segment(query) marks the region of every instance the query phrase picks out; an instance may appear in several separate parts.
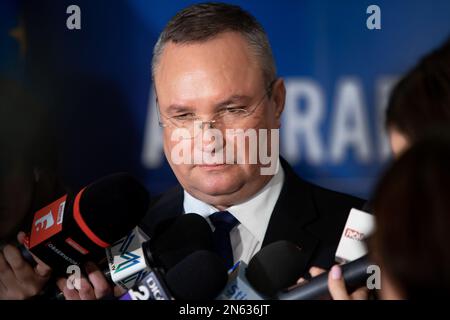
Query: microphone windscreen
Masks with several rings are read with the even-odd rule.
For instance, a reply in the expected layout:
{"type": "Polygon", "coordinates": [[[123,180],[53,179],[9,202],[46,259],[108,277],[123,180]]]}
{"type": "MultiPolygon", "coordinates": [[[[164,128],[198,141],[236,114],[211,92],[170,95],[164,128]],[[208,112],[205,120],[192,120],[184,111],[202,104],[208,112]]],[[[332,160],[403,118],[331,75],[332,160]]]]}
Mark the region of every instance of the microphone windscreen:
{"type": "Polygon", "coordinates": [[[269,244],[258,252],[249,262],[246,272],[246,277],[254,289],[267,296],[271,297],[281,290],[293,285],[305,271],[308,260],[299,247],[290,242],[282,240],[269,244]]]}
{"type": "MultiPolygon", "coordinates": [[[[150,198],[149,194],[145,187],[129,174],[125,173],[117,173],[105,177],[89,185],[76,196],[75,203],[79,197],[79,212],[82,218],[91,231],[98,237],[106,242],[111,243],[127,235],[142,219],[148,210],[150,198]]],[[[73,209],[76,210],[75,204],[73,209]]]]}
{"type": "Polygon", "coordinates": [[[192,253],[201,250],[213,251],[213,238],[212,231],[208,223],[202,216],[192,213],[180,215],[163,230],[162,228],[158,229],[151,239],[143,246],[148,257],[150,255],[157,265],[162,267],[166,270],[170,269],[192,253]]]}
{"type": "Polygon", "coordinates": [[[228,278],[227,270],[221,258],[214,253],[209,251],[202,250],[195,252],[187,257],[166,273],[166,282],[169,289],[175,298],[181,300],[209,300],[217,297],[227,284],[228,278]]]}

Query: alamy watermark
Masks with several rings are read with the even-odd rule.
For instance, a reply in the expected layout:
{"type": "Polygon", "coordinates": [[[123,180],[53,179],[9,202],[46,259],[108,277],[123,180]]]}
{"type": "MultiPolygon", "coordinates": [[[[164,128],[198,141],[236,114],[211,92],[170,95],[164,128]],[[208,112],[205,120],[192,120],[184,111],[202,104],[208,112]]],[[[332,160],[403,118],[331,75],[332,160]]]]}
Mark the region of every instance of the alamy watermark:
{"type": "Polygon", "coordinates": [[[68,277],[66,281],[66,287],[71,290],[75,289],[80,291],[81,287],[81,270],[79,266],[77,265],[70,265],[69,267],[68,265],[66,272],[68,275],[68,277]]]}
{"type": "Polygon", "coordinates": [[[67,7],[66,12],[67,14],[71,14],[67,17],[66,22],[66,27],[70,30],[80,30],[81,28],[81,10],[79,6],[77,5],[71,5],[67,7]]]}
{"type": "Polygon", "coordinates": [[[381,28],[381,10],[379,6],[377,5],[371,5],[367,7],[366,12],[366,13],[371,15],[367,18],[366,23],[367,29],[372,30],[380,30],[381,28]]]}
{"type": "Polygon", "coordinates": [[[367,289],[372,290],[376,289],[379,290],[381,289],[381,270],[379,266],[377,265],[369,265],[366,270],[366,273],[371,275],[367,277],[366,284],[367,289]]]}
{"type": "Polygon", "coordinates": [[[171,135],[171,141],[177,143],[172,147],[170,156],[172,163],[178,165],[182,164],[201,165],[245,164],[260,164],[260,175],[275,175],[277,168],[277,163],[279,156],[279,129],[257,129],[253,128],[245,129],[225,129],[225,135],[221,130],[214,128],[203,129],[200,125],[201,121],[194,124],[193,132],[185,128],[176,128],[171,135]]]}

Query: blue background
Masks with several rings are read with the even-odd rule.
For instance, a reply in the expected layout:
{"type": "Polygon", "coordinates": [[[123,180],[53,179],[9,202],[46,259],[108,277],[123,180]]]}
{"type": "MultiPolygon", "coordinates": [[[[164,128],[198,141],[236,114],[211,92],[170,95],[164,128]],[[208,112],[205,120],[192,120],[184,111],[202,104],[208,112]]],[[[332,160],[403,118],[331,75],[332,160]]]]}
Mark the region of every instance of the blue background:
{"type": "MultiPolygon", "coordinates": [[[[69,1],[22,1],[2,0],[0,4],[0,75],[18,79],[33,90],[54,115],[61,155],[61,172],[67,184],[74,187],[81,186],[108,173],[118,171],[130,171],[145,182],[152,193],[160,193],[177,182],[160,152],[148,153],[147,148],[153,133],[153,143],[158,137],[151,127],[151,84],[150,65],[152,49],[162,28],[177,11],[192,3],[188,1],[103,0],[69,1]],[[81,8],[81,30],[67,30],[66,25],[66,8],[73,3],[81,8]],[[20,43],[8,33],[19,24],[26,30],[26,44],[25,55],[21,56],[20,43]]],[[[314,83],[322,95],[324,105],[318,138],[323,152],[318,162],[310,159],[310,150],[303,145],[302,137],[286,129],[284,118],[281,136],[282,152],[302,177],[327,187],[360,196],[367,197],[383,166],[389,159],[383,149],[380,135],[383,131],[377,107],[381,103],[377,85],[381,79],[395,79],[414,65],[422,55],[439,45],[450,33],[450,1],[352,1],[228,1],[242,6],[256,17],[267,31],[277,63],[278,73],[289,83],[304,79],[314,83]],[[330,154],[339,86],[343,79],[354,79],[360,84],[368,134],[369,158],[360,159],[352,146],[347,147],[342,158],[334,162],[330,154]],[[366,26],[367,6],[377,4],[381,10],[381,30],[369,30],[366,26]],[[300,150],[296,157],[286,146],[286,136],[294,136],[300,150]]],[[[308,101],[290,99],[285,111],[307,112],[308,101]]]]}

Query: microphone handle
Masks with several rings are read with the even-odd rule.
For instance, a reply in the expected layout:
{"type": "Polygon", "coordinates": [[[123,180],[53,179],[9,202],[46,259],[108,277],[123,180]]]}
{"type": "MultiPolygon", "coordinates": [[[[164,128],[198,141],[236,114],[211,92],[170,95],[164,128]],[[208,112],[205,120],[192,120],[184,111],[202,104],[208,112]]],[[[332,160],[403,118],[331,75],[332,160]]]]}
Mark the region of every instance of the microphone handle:
{"type": "MultiPolygon", "coordinates": [[[[313,278],[308,282],[286,292],[281,293],[277,296],[279,300],[311,300],[319,298],[329,294],[328,285],[328,272],[327,272],[313,278]]],[[[367,268],[370,264],[370,263],[366,255],[342,266],[342,274],[348,291],[351,291],[365,284],[368,277],[367,268]]]]}

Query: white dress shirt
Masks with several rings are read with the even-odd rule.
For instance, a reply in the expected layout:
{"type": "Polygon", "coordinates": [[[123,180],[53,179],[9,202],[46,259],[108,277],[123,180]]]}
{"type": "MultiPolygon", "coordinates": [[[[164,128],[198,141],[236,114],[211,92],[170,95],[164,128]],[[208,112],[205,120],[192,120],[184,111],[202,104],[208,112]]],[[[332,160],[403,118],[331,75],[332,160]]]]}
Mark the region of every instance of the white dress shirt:
{"type": "MultiPolygon", "coordinates": [[[[240,260],[246,263],[260,250],[272,213],[281,191],[284,181],[284,171],[278,159],[277,172],[263,188],[248,200],[237,205],[233,205],[225,210],[230,213],[241,223],[230,232],[230,239],[233,250],[234,261],[235,263],[240,260]]],[[[202,201],[195,198],[184,190],[184,202],[183,204],[185,213],[196,213],[201,215],[206,218],[213,229],[213,227],[208,217],[212,214],[220,210],[202,201]]]]}

